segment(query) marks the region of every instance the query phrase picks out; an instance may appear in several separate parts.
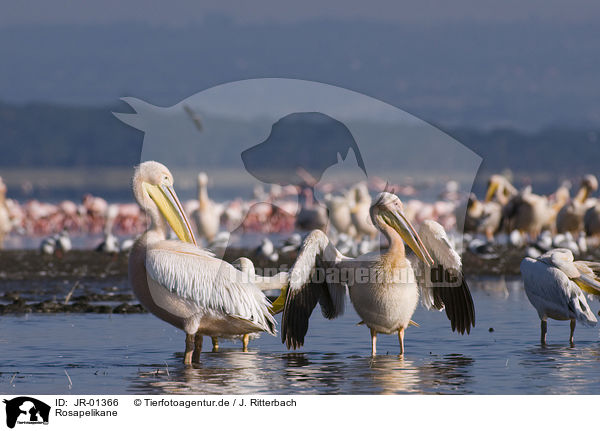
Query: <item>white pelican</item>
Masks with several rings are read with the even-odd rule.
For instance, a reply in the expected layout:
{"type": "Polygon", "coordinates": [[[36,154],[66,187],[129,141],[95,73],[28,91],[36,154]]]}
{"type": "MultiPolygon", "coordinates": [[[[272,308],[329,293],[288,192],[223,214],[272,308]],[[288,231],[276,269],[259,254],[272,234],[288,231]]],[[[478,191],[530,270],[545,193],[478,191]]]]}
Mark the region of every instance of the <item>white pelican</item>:
{"type": "Polygon", "coordinates": [[[327,194],[323,199],[328,210],[328,214],[332,225],[338,234],[344,233],[352,236],[356,235],[354,226],[352,222],[351,209],[347,199],[343,196],[332,196],[331,194],[327,194]]]}
{"type": "Polygon", "coordinates": [[[527,234],[532,241],[539,236],[543,228],[552,216],[552,211],[547,198],[533,193],[531,186],[527,186],[520,192],[516,195],[512,197],[503,209],[503,216],[509,227],[508,231],[517,230],[522,234],[527,234]]]}
{"type": "Polygon", "coordinates": [[[471,194],[467,202],[466,209],[459,207],[456,212],[458,220],[460,218],[462,211],[465,211],[464,228],[464,232],[484,233],[489,242],[493,240],[494,234],[500,227],[502,216],[502,206],[497,202],[492,201],[488,202],[482,202],[478,200],[474,194],[471,194]]]}
{"type": "Polygon", "coordinates": [[[586,175],[582,180],[580,188],[576,196],[568,203],[561,208],[556,217],[556,226],[558,233],[572,232],[573,234],[577,234],[584,229],[584,218],[586,211],[596,203],[594,199],[588,199],[590,194],[598,189],[598,182],[595,176],[591,175],[586,175]]]}
{"type": "Polygon", "coordinates": [[[244,282],[243,274],[228,263],[216,258],[209,252],[198,248],[188,221],[173,188],[173,177],[165,165],[150,161],[137,166],[133,179],[133,193],[137,202],[150,218],[150,227],[134,244],[129,259],[129,280],[134,292],[144,307],[161,319],[185,331],[186,341],[184,364],[199,360],[203,335],[214,337],[233,337],[258,332],[275,333],[275,321],[269,311],[269,302],[256,282],[244,282]],[[169,225],[182,241],[166,239],[169,225]]]}
{"type": "Polygon", "coordinates": [[[12,225],[11,220],[10,220],[8,208],[6,202],[6,187],[1,177],[0,178],[0,249],[3,249],[4,237],[10,232],[12,225]]]}
{"type": "Polygon", "coordinates": [[[377,229],[373,224],[370,217],[370,211],[372,200],[367,187],[366,183],[362,182],[354,186],[354,193],[355,203],[351,210],[351,218],[356,231],[356,238],[359,239],[366,235],[373,239],[377,233],[377,229]]]}
{"type": "Polygon", "coordinates": [[[570,343],[573,344],[573,336],[577,320],[587,325],[595,325],[597,321],[586,300],[583,291],[594,294],[600,295],[600,281],[598,272],[600,264],[574,260],[572,252],[567,249],[553,249],[535,259],[527,257],[522,261],[520,267],[526,293],[529,300],[536,310],[541,320],[541,343],[546,344],[547,318],[558,320],[570,320],[570,343]]]}
{"type": "Polygon", "coordinates": [[[198,174],[198,207],[193,214],[198,234],[202,238],[206,239],[207,243],[211,243],[219,231],[220,223],[220,208],[209,198],[207,190],[208,181],[208,177],[206,173],[202,172],[198,174]]]}
{"type": "Polygon", "coordinates": [[[488,202],[492,201],[494,199],[503,206],[506,205],[513,196],[517,195],[517,190],[505,176],[496,174],[491,176],[488,181],[488,188],[487,188],[485,201],[488,202]]]}
{"type": "MultiPolygon", "coordinates": [[[[297,348],[303,344],[310,314],[318,301],[324,317],[331,319],[343,314],[346,286],[348,287],[352,304],[365,325],[370,328],[372,355],[376,354],[376,333],[398,333],[401,355],[404,351],[404,331],[410,323],[419,298],[419,290],[410,261],[406,257],[404,241],[427,266],[441,265],[441,274],[453,275],[454,279],[428,286],[421,285],[427,289],[425,304],[440,309],[444,306],[453,328],[462,333],[474,325],[474,310],[470,293],[461,274],[449,274],[455,267],[460,269],[460,260],[449,244],[441,227],[441,232],[427,224],[426,228],[432,231],[425,236],[433,253],[433,260],[420,238],[404,214],[401,200],[391,193],[383,192],[377,198],[370,211],[372,221],[388,240],[389,249],[383,254],[372,253],[354,258],[345,257],[336,249],[323,232],[315,230],[307,237],[289,275],[290,281],[282,319],[282,340],[290,348],[297,348]],[[449,288],[449,282],[455,285],[449,288]]],[[[425,283],[430,277],[424,277],[425,283]]]]}

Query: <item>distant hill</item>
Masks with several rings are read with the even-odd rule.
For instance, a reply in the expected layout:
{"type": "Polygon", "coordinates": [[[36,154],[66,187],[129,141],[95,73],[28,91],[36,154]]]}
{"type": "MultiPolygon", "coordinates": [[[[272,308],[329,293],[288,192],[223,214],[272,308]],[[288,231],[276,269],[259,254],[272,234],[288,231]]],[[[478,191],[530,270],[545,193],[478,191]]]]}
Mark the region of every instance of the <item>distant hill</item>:
{"type": "MultiPolygon", "coordinates": [[[[2,168],[40,169],[45,168],[85,169],[100,168],[129,168],[139,162],[143,138],[142,133],[122,123],[112,115],[112,111],[126,112],[127,107],[87,107],[57,106],[45,104],[31,104],[20,106],[3,103],[0,108],[0,174],[2,168]]],[[[526,132],[510,129],[478,130],[462,128],[443,130],[484,158],[478,177],[476,188],[480,192],[487,177],[491,174],[508,169],[514,173],[517,183],[533,182],[539,192],[551,192],[562,179],[576,179],[588,172],[600,175],[600,129],[549,128],[536,132],[526,132]]],[[[227,146],[212,149],[210,164],[214,167],[230,168],[234,166],[227,146]]],[[[369,127],[380,127],[383,145],[394,145],[394,128],[385,124],[369,124],[369,127]]],[[[180,165],[192,169],[196,167],[194,159],[186,156],[183,150],[180,165]]],[[[384,160],[388,167],[394,167],[394,160],[384,160]]],[[[226,128],[228,119],[221,119],[226,128]]]]}
{"type": "Polygon", "coordinates": [[[600,84],[600,40],[597,19],[591,15],[588,21],[560,22],[524,17],[520,21],[502,22],[455,21],[450,23],[413,24],[359,20],[318,19],[289,23],[242,24],[214,14],[200,23],[181,27],[161,27],[129,22],[106,25],[22,25],[0,27],[0,51],[1,65],[0,98],[12,102],[43,101],[74,104],[109,104],[124,96],[135,96],[161,106],[171,105],[199,91],[225,82],[258,77],[280,77],[312,80],[348,88],[388,102],[425,120],[447,126],[457,125],[479,128],[507,126],[530,130],[554,124],[578,126],[600,123],[600,84]]]}

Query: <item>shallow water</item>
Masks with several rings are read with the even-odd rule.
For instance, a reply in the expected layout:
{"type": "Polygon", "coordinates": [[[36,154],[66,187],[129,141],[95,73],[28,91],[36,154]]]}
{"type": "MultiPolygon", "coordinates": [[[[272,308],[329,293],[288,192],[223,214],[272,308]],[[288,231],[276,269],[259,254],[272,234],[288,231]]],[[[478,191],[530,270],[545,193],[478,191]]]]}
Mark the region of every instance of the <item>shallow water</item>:
{"type": "MultiPolygon", "coordinates": [[[[575,348],[568,345],[569,323],[549,321],[549,346],[543,349],[539,343],[539,321],[518,280],[488,279],[470,281],[476,307],[477,325],[468,337],[452,333],[445,315],[418,308],[413,319],[421,326],[408,328],[405,341],[406,355],[399,359],[397,336],[379,334],[377,358],[370,358],[370,342],[367,328],[355,325],[359,321],[350,304],[344,317],[331,321],[323,320],[318,309],[314,312],[304,348],[296,352],[288,352],[278,338],[266,335],[250,343],[250,352],[242,354],[240,343],[221,341],[221,352],[212,353],[210,339],[205,337],[205,351],[199,364],[187,368],[181,364],[184,334],[149,314],[122,315],[54,314],[4,315],[0,321],[0,348],[3,354],[0,369],[0,392],[6,394],[92,394],[161,393],[244,394],[400,394],[408,393],[503,394],[600,394],[600,342],[597,328],[576,327],[575,348]]],[[[597,311],[598,303],[593,301],[590,306],[597,311]]]]}

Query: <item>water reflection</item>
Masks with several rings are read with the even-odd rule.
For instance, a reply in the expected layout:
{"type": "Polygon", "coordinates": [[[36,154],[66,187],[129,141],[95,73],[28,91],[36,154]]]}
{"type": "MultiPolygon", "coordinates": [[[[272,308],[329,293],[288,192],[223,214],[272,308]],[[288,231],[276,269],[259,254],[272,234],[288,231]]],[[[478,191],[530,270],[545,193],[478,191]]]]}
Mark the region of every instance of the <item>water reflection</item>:
{"type": "MultiPolygon", "coordinates": [[[[285,351],[278,338],[264,336],[252,343],[250,353],[241,352],[238,345],[224,343],[219,353],[202,352],[201,362],[193,367],[183,367],[181,348],[181,333],[148,314],[125,315],[31,314],[22,316],[4,315],[0,327],[0,341],[4,359],[0,367],[0,390],[4,393],[56,393],[239,394],[456,394],[568,394],[600,394],[600,344],[596,328],[578,328],[576,343],[572,349],[568,344],[568,322],[556,322],[550,332],[550,344],[542,349],[539,344],[539,319],[520,288],[512,287],[507,277],[509,297],[504,300],[476,287],[472,290],[478,314],[477,325],[468,337],[452,333],[443,314],[418,309],[415,316],[420,325],[408,339],[406,356],[382,355],[372,358],[364,329],[356,326],[358,319],[351,308],[339,319],[328,321],[314,312],[305,348],[298,352],[285,351]],[[69,389],[65,369],[74,385],[69,389]]],[[[397,352],[397,337],[380,337],[380,352],[397,352]]]]}
{"type": "Polygon", "coordinates": [[[368,359],[368,375],[376,392],[380,394],[399,394],[418,393],[423,392],[421,384],[421,370],[418,369],[413,361],[397,356],[379,356],[377,357],[368,359]]]}
{"type": "Polygon", "coordinates": [[[441,358],[432,360],[423,366],[422,383],[425,387],[431,388],[437,393],[445,393],[449,392],[456,393],[470,393],[471,391],[467,389],[473,378],[471,374],[474,362],[473,358],[459,354],[449,354],[441,358]]]}
{"type": "Polygon", "coordinates": [[[179,365],[172,368],[165,366],[150,366],[138,373],[133,382],[134,392],[175,394],[190,393],[215,394],[255,394],[260,393],[301,394],[399,394],[422,393],[468,393],[467,387],[472,379],[471,370],[474,360],[464,355],[450,354],[419,363],[399,356],[355,357],[350,358],[335,354],[299,353],[295,354],[267,355],[254,352],[245,353],[236,351],[207,354],[200,363],[190,367],[179,365]]]}
{"type": "Polygon", "coordinates": [[[571,347],[566,343],[526,349],[523,353],[519,364],[525,369],[524,381],[531,385],[530,391],[533,387],[537,391],[550,394],[568,394],[591,393],[589,387],[600,384],[600,346],[595,343],[591,344],[583,343],[571,347]],[[553,385],[547,385],[550,380],[553,385]]]}

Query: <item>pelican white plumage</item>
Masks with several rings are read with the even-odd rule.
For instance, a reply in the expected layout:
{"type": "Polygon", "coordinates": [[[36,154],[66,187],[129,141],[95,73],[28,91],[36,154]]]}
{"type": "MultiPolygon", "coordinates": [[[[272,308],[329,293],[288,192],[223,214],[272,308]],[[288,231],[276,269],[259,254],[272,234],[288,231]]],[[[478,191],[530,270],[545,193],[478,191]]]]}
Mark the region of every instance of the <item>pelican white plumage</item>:
{"type": "Polygon", "coordinates": [[[464,213],[464,231],[474,233],[484,233],[488,241],[492,241],[495,233],[500,227],[502,216],[502,206],[497,202],[492,201],[486,202],[479,201],[474,194],[471,194],[465,206],[457,208],[457,219],[459,219],[461,214],[464,213]]]}
{"type": "MultiPolygon", "coordinates": [[[[382,192],[369,210],[372,222],[388,240],[389,248],[385,253],[371,253],[354,258],[347,257],[338,251],[323,232],[318,230],[312,231],[305,240],[297,258],[290,271],[288,292],[282,318],[282,341],[290,348],[297,348],[303,345],[309,318],[318,301],[324,316],[330,320],[344,313],[346,288],[348,287],[351,301],[356,311],[371,332],[371,345],[372,355],[376,354],[377,333],[398,333],[401,355],[404,351],[404,331],[410,323],[419,298],[419,290],[410,261],[406,257],[404,241],[428,267],[438,263],[446,265],[457,260],[444,254],[449,251],[443,247],[436,248],[434,256],[441,261],[432,259],[426,247],[404,214],[401,199],[390,193],[382,192]]],[[[468,332],[474,323],[474,311],[469,291],[461,278],[455,287],[449,288],[448,283],[438,286],[431,286],[432,292],[428,293],[429,305],[437,308],[446,307],[453,328],[468,332]],[[459,293],[451,292],[455,288],[459,293]]],[[[434,235],[426,237],[437,246],[441,239],[434,235]]]]}
{"type": "Polygon", "coordinates": [[[220,224],[220,214],[221,212],[218,205],[217,205],[209,198],[207,189],[208,185],[208,177],[206,173],[200,172],[198,175],[198,207],[193,215],[199,237],[204,238],[209,243],[213,241],[219,230],[220,224]]]}
{"type": "Polygon", "coordinates": [[[212,253],[198,248],[187,218],[173,188],[173,178],[169,170],[160,163],[151,161],[143,163],[136,168],[133,180],[133,193],[137,202],[150,218],[150,227],[134,244],[129,259],[129,280],[134,292],[144,307],[161,319],[186,332],[186,344],[184,358],[186,364],[199,360],[203,335],[214,337],[233,337],[256,332],[275,334],[275,322],[269,310],[270,303],[255,282],[245,282],[242,273],[228,263],[214,257],[212,253]],[[181,241],[166,239],[169,225],[181,241]]]}
{"type": "Polygon", "coordinates": [[[589,199],[589,195],[598,189],[598,181],[596,177],[588,174],[582,179],[580,188],[576,196],[569,202],[561,208],[556,217],[556,227],[558,233],[570,232],[576,235],[584,229],[584,218],[587,210],[595,205],[596,201],[593,199],[589,199]]]}
{"type": "Polygon", "coordinates": [[[574,342],[574,332],[577,320],[587,325],[595,325],[597,321],[586,300],[584,292],[600,295],[600,264],[591,262],[574,261],[572,252],[567,249],[553,249],[534,259],[527,257],[522,261],[520,267],[526,294],[530,302],[536,310],[541,321],[541,343],[546,345],[547,319],[564,320],[570,320],[570,344],[574,342]]]}
{"type": "Polygon", "coordinates": [[[367,183],[362,182],[355,185],[353,189],[354,199],[355,202],[351,210],[351,217],[355,230],[357,239],[361,239],[364,235],[374,238],[377,233],[377,228],[374,226],[370,217],[370,211],[372,200],[368,190],[367,183]]]}
{"type": "Polygon", "coordinates": [[[516,195],[512,197],[503,209],[503,216],[511,231],[516,230],[523,234],[527,234],[531,240],[535,240],[540,234],[543,228],[553,216],[552,209],[546,197],[539,195],[533,193],[531,186],[527,186],[516,195]]]}
{"type": "MultiPolygon", "coordinates": [[[[231,263],[235,268],[243,273],[245,277],[245,281],[257,285],[263,292],[267,291],[280,289],[287,284],[288,274],[284,272],[279,273],[272,277],[268,277],[256,275],[254,264],[251,260],[245,257],[241,257],[231,263]]],[[[244,334],[240,337],[242,341],[242,351],[247,353],[249,340],[260,337],[260,332],[257,332],[244,334]]],[[[212,336],[213,352],[217,352],[219,349],[219,342],[218,337],[212,336]]],[[[279,308],[275,310],[272,305],[270,310],[272,314],[276,314],[282,310],[279,308]]]]}
{"type": "Polygon", "coordinates": [[[425,220],[419,228],[419,235],[423,243],[433,259],[435,265],[431,268],[415,256],[411,256],[413,263],[418,269],[419,277],[417,278],[420,288],[422,304],[428,309],[445,310],[447,316],[451,323],[452,331],[456,330],[460,333],[469,332],[471,327],[475,325],[475,313],[473,301],[463,273],[461,258],[451,244],[443,227],[437,222],[430,220],[425,220]],[[449,306],[444,304],[454,304],[449,306]]]}

